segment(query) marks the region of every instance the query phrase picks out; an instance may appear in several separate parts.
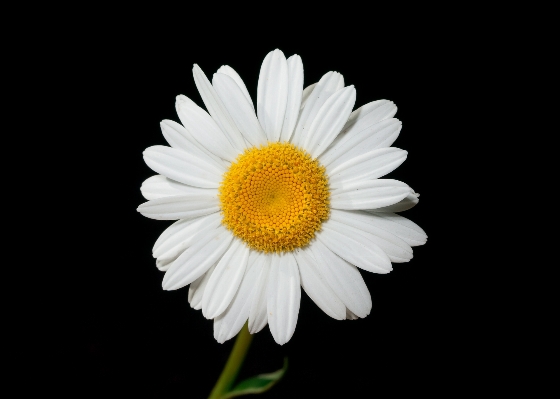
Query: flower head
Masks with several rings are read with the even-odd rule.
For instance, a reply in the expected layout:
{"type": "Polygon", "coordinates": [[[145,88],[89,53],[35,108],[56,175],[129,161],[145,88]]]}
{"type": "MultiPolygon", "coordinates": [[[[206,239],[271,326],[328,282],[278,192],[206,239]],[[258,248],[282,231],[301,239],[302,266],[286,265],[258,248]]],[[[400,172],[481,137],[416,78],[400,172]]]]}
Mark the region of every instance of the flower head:
{"type": "Polygon", "coordinates": [[[235,336],[247,320],[251,334],[258,332],[268,323],[275,341],[280,344],[287,342],[295,331],[302,288],[323,311],[335,319],[353,319],[367,316],[371,309],[371,297],[358,269],[376,273],[389,273],[392,263],[407,262],[412,258],[412,246],[425,244],[427,237],[420,227],[396,213],[410,208],[418,202],[418,195],[406,183],[382,177],[396,168],[406,159],[407,151],[391,147],[401,131],[401,122],[394,118],[396,106],[388,100],[373,101],[352,112],[356,94],[353,86],[345,86],[342,74],[329,71],[316,83],[303,90],[303,64],[298,54],[286,59],[280,50],[273,50],[263,61],[259,78],[256,109],[242,80],[232,68],[223,65],[214,75],[211,83],[196,64],[193,69],[194,79],[208,113],[185,96],[178,96],[176,106],[181,124],[167,120],[161,122],[162,133],[171,146],[153,146],[144,151],[144,160],[157,174],[144,182],[140,190],[148,201],[137,208],[140,213],[153,219],[178,220],[161,234],[153,249],[157,267],[164,272],[163,289],[174,290],[190,284],[188,299],[193,308],[200,309],[205,317],[214,320],[214,336],[220,343],[235,336]]]}

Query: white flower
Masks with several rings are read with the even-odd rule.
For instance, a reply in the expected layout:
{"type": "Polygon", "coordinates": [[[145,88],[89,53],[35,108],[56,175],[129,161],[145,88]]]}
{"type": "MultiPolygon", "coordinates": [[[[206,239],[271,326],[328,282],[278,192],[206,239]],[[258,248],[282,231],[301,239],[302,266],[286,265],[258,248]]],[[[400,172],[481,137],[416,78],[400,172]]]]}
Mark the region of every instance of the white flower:
{"type": "Polygon", "coordinates": [[[287,59],[279,49],[269,53],[263,62],[259,76],[256,111],[243,81],[232,68],[223,65],[213,76],[212,85],[197,64],[193,69],[195,82],[209,114],[185,96],[177,96],[176,107],[181,124],[168,120],[161,121],[162,132],[171,147],[153,146],[144,151],[144,160],[158,174],[144,181],[140,191],[148,201],[138,207],[138,211],[148,218],[177,221],[164,231],[154,245],[153,252],[158,269],[165,271],[163,289],[174,290],[190,284],[188,298],[192,308],[201,309],[204,317],[214,320],[214,337],[221,343],[235,336],[247,320],[251,334],[259,331],[268,323],[276,343],[285,344],[294,333],[300,307],[301,287],[326,314],[338,320],[366,317],[372,308],[371,296],[357,268],[376,273],[389,273],[392,263],[407,262],[412,258],[412,246],[425,244],[427,237],[419,226],[396,213],[410,208],[418,202],[418,196],[406,183],[380,178],[398,167],[406,159],[407,151],[390,147],[401,131],[401,122],[394,118],[396,106],[388,100],[373,101],[352,112],[355,100],[354,86],[344,86],[343,75],[329,71],[316,83],[303,90],[303,64],[298,54],[287,59]]]}

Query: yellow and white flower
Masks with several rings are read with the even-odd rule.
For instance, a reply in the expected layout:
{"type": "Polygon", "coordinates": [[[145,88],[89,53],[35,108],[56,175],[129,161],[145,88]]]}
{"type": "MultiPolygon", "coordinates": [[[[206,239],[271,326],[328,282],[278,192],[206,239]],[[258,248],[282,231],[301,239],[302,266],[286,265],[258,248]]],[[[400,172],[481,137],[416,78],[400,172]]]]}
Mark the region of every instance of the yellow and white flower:
{"type": "Polygon", "coordinates": [[[400,133],[402,123],[394,118],[397,108],[390,100],[373,101],[352,112],[356,95],[354,86],[345,86],[341,73],[328,72],[319,81],[303,90],[303,64],[298,54],[286,59],[281,50],[274,50],[264,58],[259,77],[256,110],[244,83],[231,67],[223,66],[213,75],[212,84],[197,64],[193,69],[194,79],[208,113],[184,95],[177,96],[176,107],[181,124],[168,120],[161,121],[162,132],[170,146],[153,146],[144,151],[144,160],[157,174],[142,183],[141,192],[148,201],[137,208],[139,212],[148,218],[177,221],[164,231],[154,245],[153,252],[157,267],[164,272],[163,289],[174,290],[190,284],[188,298],[192,308],[201,309],[204,317],[214,320],[214,336],[219,343],[235,336],[247,320],[250,332],[257,333],[268,323],[275,341],[283,345],[293,336],[297,322],[302,288],[327,315],[339,320],[367,317],[372,307],[371,296],[357,268],[375,273],[389,273],[392,263],[407,262],[412,258],[412,246],[425,244],[427,237],[419,226],[396,213],[410,208],[418,202],[418,195],[404,182],[380,178],[398,167],[406,158],[408,152],[391,146],[400,133]]]}

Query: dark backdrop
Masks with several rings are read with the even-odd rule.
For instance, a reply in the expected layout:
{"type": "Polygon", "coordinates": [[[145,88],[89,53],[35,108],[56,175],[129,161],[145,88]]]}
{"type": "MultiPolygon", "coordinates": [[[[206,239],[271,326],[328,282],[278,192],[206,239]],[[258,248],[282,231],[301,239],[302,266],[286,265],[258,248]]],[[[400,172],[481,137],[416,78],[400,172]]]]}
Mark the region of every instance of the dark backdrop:
{"type": "Polygon", "coordinates": [[[142,151],[151,145],[166,145],[158,124],[163,118],[178,121],[174,108],[175,96],[182,93],[203,106],[190,72],[196,62],[210,78],[221,65],[228,64],[242,76],[255,102],[260,63],[268,52],[279,47],[287,57],[297,52],[303,59],[306,86],[319,80],[324,73],[333,70],[343,74],[347,85],[354,84],[357,91],[356,107],[380,98],[395,101],[404,128],[394,145],[410,152],[405,163],[389,177],[404,181],[421,194],[419,205],[403,214],[426,230],[429,239],[425,246],[415,247],[412,262],[394,265],[394,271],[387,275],[362,273],[374,301],[370,316],[356,321],[337,321],[327,317],[303,292],[297,327],[293,338],[283,346],[276,345],[267,327],[256,335],[240,377],[277,370],[286,355],[290,364],[285,378],[262,398],[353,397],[383,397],[380,392],[399,394],[411,391],[446,394],[450,385],[462,372],[463,356],[469,349],[468,329],[462,296],[457,293],[464,271],[460,243],[456,243],[457,226],[452,217],[458,189],[453,179],[461,144],[454,119],[455,105],[467,60],[449,48],[453,40],[437,31],[417,25],[398,34],[390,29],[340,33],[333,29],[316,35],[299,31],[287,35],[253,32],[250,36],[226,29],[213,36],[187,27],[157,34],[152,26],[137,23],[99,39],[92,35],[87,44],[92,51],[82,54],[74,63],[83,72],[76,88],[86,95],[70,101],[85,101],[80,127],[75,134],[88,134],[82,141],[89,157],[80,172],[88,184],[75,183],[89,204],[87,234],[75,247],[82,256],[80,290],[83,295],[80,311],[72,315],[79,327],[76,372],[82,395],[111,393],[149,397],[206,398],[230,353],[234,339],[219,345],[213,338],[212,323],[187,305],[188,287],[168,293],[161,288],[163,273],[158,271],[150,252],[155,240],[171,222],[149,220],[135,211],[144,200],[139,191],[142,181],[154,174],[143,162],[142,151]]]}

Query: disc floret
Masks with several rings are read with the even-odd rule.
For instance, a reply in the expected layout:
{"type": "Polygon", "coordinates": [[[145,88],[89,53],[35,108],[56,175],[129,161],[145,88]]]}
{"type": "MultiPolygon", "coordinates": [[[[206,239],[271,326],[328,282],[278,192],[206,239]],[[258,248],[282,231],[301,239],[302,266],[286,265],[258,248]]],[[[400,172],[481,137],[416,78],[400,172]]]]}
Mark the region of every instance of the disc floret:
{"type": "Polygon", "coordinates": [[[329,215],[329,201],[330,193],[324,167],[303,150],[289,143],[275,142],[265,146],[249,148],[239,155],[226,172],[219,188],[219,196],[223,218],[222,222],[232,233],[246,242],[252,249],[268,253],[290,251],[308,244],[320,227],[323,221],[327,220],[329,215]]]}

